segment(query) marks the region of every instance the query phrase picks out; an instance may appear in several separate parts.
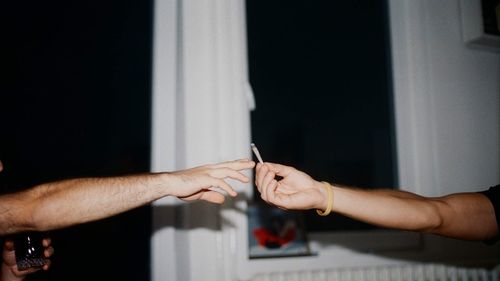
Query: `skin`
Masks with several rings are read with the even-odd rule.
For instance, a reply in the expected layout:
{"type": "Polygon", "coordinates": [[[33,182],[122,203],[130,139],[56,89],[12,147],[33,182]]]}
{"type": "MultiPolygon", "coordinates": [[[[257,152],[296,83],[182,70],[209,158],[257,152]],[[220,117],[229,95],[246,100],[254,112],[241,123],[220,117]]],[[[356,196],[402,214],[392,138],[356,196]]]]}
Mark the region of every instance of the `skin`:
{"type": "Polygon", "coordinates": [[[255,182],[263,200],[282,209],[299,210],[317,209],[322,211],[326,210],[328,197],[325,188],[333,188],[333,212],[361,221],[381,227],[429,233],[465,240],[487,240],[498,236],[499,232],[493,205],[485,195],[478,193],[457,193],[439,197],[424,197],[413,193],[391,189],[369,190],[328,184],[315,180],[307,174],[292,167],[273,163],[257,164],[255,182]],[[279,181],[275,180],[276,175],[282,177],[279,181]]]}
{"type": "MultiPolygon", "coordinates": [[[[117,177],[95,178],[83,178],[71,179],[42,184],[20,192],[0,196],[0,236],[26,231],[44,231],[58,229],[105,218],[145,205],[166,196],[174,196],[186,201],[203,200],[218,204],[224,203],[225,195],[215,191],[213,187],[218,187],[230,196],[235,197],[237,192],[224,180],[231,179],[246,183],[250,179],[241,171],[255,167],[255,162],[246,159],[205,165],[193,168],[173,172],[151,173],[117,177]]],[[[0,169],[4,168],[0,161],[0,169]]]]}

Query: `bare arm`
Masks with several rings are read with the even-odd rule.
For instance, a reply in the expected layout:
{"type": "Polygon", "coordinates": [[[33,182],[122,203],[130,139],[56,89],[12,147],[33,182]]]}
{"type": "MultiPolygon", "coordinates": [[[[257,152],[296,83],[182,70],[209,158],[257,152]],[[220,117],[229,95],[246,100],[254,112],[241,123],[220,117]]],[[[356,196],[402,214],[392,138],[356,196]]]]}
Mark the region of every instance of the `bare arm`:
{"type": "Polygon", "coordinates": [[[430,233],[467,240],[486,240],[497,235],[498,231],[493,207],[488,199],[484,195],[477,193],[461,193],[432,198],[419,196],[412,193],[395,190],[366,190],[338,187],[334,186],[334,206],[336,212],[355,219],[383,227],[430,233]]]}
{"type": "MultiPolygon", "coordinates": [[[[383,227],[406,230],[426,232],[456,238],[472,240],[485,240],[498,235],[498,228],[494,211],[492,204],[484,195],[476,193],[463,193],[434,198],[423,197],[412,193],[395,190],[367,190],[333,186],[333,211],[357,220],[383,227]]],[[[257,164],[256,184],[264,200],[279,207],[287,209],[314,209],[325,210],[327,205],[326,185],[313,179],[308,175],[291,167],[276,164],[266,163],[266,165],[257,164]],[[277,181],[273,178],[277,175],[282,176],[283,180],[277,181]]]]}
{"type": "Polygon", "coordinates": [[[196,200],[204,200],[215,203],[222,203],[225,197],[221,194],[210,189],[216,185],[233,197],[237,193],[224,180],[229,178],[248,183],[248,178],[239,171],[254,167],[254,161],[239,160],[222,163],[207,165],[171,173],[155,173],[120,177],[71,179],[39,185],[25,191],[0,197],[0,235],[9,234],[29,230],[35,230],[42,231],[61,228],[109,217],[128,210],[147,204],[153,201],[166,196],[175,196],[187,201],[196,200]]]}

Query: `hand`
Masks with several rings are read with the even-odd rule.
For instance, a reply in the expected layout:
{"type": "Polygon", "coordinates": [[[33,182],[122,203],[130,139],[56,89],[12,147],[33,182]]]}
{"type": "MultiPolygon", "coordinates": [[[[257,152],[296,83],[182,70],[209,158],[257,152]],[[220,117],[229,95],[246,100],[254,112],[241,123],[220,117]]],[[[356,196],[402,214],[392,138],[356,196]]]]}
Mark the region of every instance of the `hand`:
{"type": "Polygon", "coordinates": [[[325,210],[327,203],[327,195],[321,183],[315,180],[307,174],[289,166],[265,162],[267,163],[262,164],[258,163],[256,169],[256,174],[255,183],[260,193],[263,200],[276,206],[283,209],[293,209],[297,210],[318,209],[325,210]],[[283,177],[278,181],[274,178],[277,176],[283,177]]]}
{"type": "MultiPolygon", "coordinates": [[[[39,268],[32,268],[25,270],[19,271],[17,267],[14,248],[14,244],[12,240],[6,239],[3,246],[3,251],[2,255],[3,259],[3,262],[1,266],[1,281],[17,281],[24,280],[26,276],[41,269],[39,268]]],[[[49,270],[51,262],[49,258],[51,257],[54,252],[51,242],[50,238],[43,238],[43,245],[45,248],[44,255],[47,259],[47,263],[41,268],[44,270],[49,270]]]]}
{"type": "Polygon", "coordinates": [[[216,164],[211,164],[174,172],[169,175],[174,176],[172,183],[173,189],[170,194],[186,201],[203,200],[215,203],[223,203],[225,199],[224,195],[214,190],[214,187],[219,187],[233,197],[237,195],[233,188],[224,179],[229,178],[245,183],[249,181],[249,178],[239,171],[254,168],[255,163],[247,159],[224,162],[216,164]]]}

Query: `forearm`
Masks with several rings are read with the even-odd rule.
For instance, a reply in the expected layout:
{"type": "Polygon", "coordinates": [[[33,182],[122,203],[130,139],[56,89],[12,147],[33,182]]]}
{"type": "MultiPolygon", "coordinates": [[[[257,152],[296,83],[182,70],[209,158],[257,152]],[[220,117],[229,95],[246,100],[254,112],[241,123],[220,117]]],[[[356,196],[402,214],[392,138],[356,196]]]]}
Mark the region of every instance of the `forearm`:
{"type": "Polygon", "coordinates": [[[45,187],[45,192],[35,204],[33,211],[33,222],[38,229],[43,230],[53,229],[65,227],[72,225],[96,220],[112,216],[120,213],[149,203],[164,196],[168,195],[168,190],[166,181],[160,180],[168,175],[165,174],[150,174],[146,175],[139,175],[116,178],[93,178],[69,180],[65,182],[57,184],[57,187],[49,186],[45,187]],[[72,189],[71,193],[68,189],[72,189]]]}
{"type": "Polygon", "coordinates": [[[9,233],[31,230],[43,231],[57,229],[104,218],[144,205],[169,194],[168,185],[168,174],[148,174],[114,178],[87,178],[66,180],[52,183],[43,184],[26,191],[10,196],[10,206],[2,206],[8,211],[6,214],[17,217],[6,221],[17,221],[18,223],[6,227],[2,231],[9,233]]]}
{"type": "Polygon", "coordinates": [[[396,190],[365,190],[337,187],[333,187],[334,193],[334,210],[339,213],[351,218],[382,227],[431,233],[455,238],[471,240],[486,240],[498,235],[498,228],[493,207],[486,197],[478,193],[463,193],[453,194],[441,197],[423,197],[412,193],[396,190]]]}
{"type": "Polygon", "coordinates": [[[382,227],[416,231],[430,231],[441,224],[441,219],[438,215],[435,204],[430,203],[426,198],[408,192],[393,190],[366,190],[333,186],[334,194],[334,211],[351,218],[382,227]]]}

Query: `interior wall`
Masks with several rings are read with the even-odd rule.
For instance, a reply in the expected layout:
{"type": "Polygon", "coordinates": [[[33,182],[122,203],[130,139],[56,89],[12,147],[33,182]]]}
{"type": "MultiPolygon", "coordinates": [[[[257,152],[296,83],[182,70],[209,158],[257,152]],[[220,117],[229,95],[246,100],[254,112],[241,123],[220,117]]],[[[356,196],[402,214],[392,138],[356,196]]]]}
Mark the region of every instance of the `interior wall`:
{"type": "MultiPolygon", "coordinates": [[[[153,98],[152,171],[171,169],[176,170],[200,165],[250,157],[250,110],[252,106],[252,96],[248,88],[246,69],[246,47],[244,31],[245,22],[243,1],[226,0],[213,2],[192,0],[156,0],[155,5],[153,98]]],[[[232,216],[232,204],[243,200],[250,189],[250,183],[244,184],[234,181],[230,183],[241,196],[235,199],[227,197],[224,206],[202,202],[178,204],[179,200],[161,200],[155,203],[153,210],[153,234],[151,246],[152,258],[152,280],[232,280],[231,254],[234,250],[231,233],[234,227],[226,217],[232,216]]]]}
{"type": "Polygon", "coordinates": [[[411,1],[390,0],[394,73],[394,79],[400,179],[401,187],[427,195],[438,195],[454,192],[481,190],[499,183],[500,173],[500,128],[499,124],[500,68],[500,53],[467,46],[462,39],[460,4],[458,0],[434,1],[429,0],[411,1]]]}
{"type": "Polygon", "coordinates": [[[499,183],[500,165],[499,143],[500,137],[499,131],[500,61],[500,54],[478,49],[466,48],[461,40],[460,15],[457,6],[457,1],[451,0],[444,3],[449,5],[443,5],[434,1],[427,1],[434,7],[429,9],[428,24],[433,26],[432,31],[428,33],[429,65],[429,74],[435,117],[437,175],[436,179],[437,192],[442,193],[455,191],[478,190],[499,183]]]}

